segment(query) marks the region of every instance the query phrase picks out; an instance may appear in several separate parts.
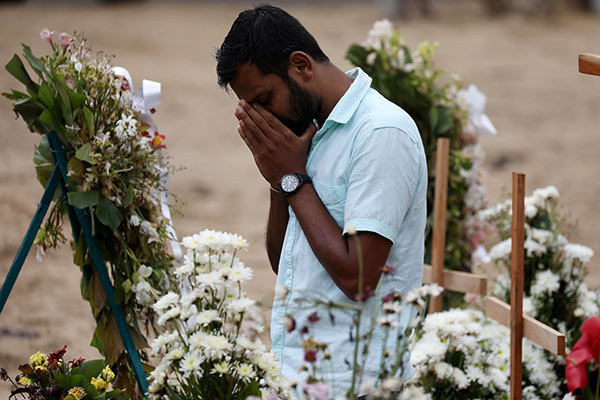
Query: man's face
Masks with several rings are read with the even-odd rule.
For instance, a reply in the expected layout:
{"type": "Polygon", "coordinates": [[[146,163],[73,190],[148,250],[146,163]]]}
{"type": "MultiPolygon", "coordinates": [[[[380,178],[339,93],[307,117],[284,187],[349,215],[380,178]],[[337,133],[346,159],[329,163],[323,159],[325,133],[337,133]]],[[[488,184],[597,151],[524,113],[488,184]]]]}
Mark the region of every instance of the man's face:
{"type": "Polygon", "coordinates": [[[235,77],[230,84],[239,99],[243,99],[250,104],[257,103],[270,112],[292,131],[296,135],[301,136],[316,117],[320,106],[320,101],[317,95],[299,86],[294,79],[288,76],[283,78],[273,74],[264,74],[257,68],[255,64],[245,63],[239,69],[235,77]]]}

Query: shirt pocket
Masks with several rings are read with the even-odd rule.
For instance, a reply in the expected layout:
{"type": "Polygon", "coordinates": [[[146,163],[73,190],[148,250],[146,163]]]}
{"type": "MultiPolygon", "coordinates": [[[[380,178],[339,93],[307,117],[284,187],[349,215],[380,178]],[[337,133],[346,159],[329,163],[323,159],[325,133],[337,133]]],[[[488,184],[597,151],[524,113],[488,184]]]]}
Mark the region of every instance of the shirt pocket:
{"type": "Polygon", "coordinates": [[[336,222],[339,227],[343,229],[344,215],[344,211],[346,195],[346,189],[345,185],[330,185],[313,179],[313,185],[320,199],[336,222]]]}

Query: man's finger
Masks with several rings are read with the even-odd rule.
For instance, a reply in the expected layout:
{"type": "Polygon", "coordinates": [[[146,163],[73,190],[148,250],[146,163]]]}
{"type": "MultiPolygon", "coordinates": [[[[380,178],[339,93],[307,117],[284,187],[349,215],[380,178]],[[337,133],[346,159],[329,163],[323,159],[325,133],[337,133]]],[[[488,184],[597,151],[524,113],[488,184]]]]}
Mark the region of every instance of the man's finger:
{"type": "Polygon", "coordinates": [[[244,110],[252,120],[264,136],[268,138],[272,136],[271,134],[272,128],[261,114],[257,110],[254,106],[249,104],[245,101],[241,99],[240,104],[244,110]]]}
{"type": "MultiPolygon", "coordinates": [[[[267,110],[258,104],[254,104],[255,109],[274,130],[278,132],[284,132],[289,131],[289,128],[283,124],[280,120],[267,110]]],[[[294,134],[291,131],[289,132],[294,134]]]]}
{"type": "Polygon", "coordinates": [[[245,124],[241,119],[239,123],[237,130],[243,140],[251,151],[253,153],[255,152],[255,148],[258,144],[256,139],[254,135],[248,130],[245,124]]]}
{"type": "Polygon", "coordinates": [[[245,127],[254,137],[254,139],[260,142],[265,141],[266,137],[259,127],[256,124],[241,105],[238,105],[236,108],[235,115],[238,120],[244,123],[243,127],[245,127]]]}

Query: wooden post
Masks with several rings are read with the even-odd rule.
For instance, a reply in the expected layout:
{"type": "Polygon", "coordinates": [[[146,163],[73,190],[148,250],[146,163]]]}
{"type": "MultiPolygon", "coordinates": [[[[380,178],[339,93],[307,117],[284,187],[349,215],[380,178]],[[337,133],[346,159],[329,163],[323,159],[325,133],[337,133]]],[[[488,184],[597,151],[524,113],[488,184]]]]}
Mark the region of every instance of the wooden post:
{"type": "MultiPolygon", "coordinates": [[[[448,180],[449,158],[450,140],[447,138],[439,138],[437,141],[435,173],[435,184],[433,232],[432,245],[432,282],[444,287],[444,268],[447,200],[448,180]]],[[[431,298],[430,303],[429,312],[433,313],[442,311],[442,294],[431,298]]]]}
{"type": "Polygon", "coordinates": [[[523,320],[522,310],[524,283],[524,250],[525,230],[524,226],[525,220],[524,208],[525,188],[525,174],[513,173],[512,214],[512,241],[511,264],[511,351],[510,400],[521,400],[522,396],[522,354],[523,320]]]}
{"type": "Polygon", "coordinates": [[[579,72],[581,73],[593,75],[600,76],[600,55],[592,54],[580,54],[578,58],[579,72]]]}

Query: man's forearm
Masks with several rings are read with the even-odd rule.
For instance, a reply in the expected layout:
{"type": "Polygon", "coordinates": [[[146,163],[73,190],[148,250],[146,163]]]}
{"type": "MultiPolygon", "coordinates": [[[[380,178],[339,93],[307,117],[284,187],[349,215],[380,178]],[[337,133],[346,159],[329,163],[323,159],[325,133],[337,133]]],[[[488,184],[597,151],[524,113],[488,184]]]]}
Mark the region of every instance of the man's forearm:
{"type": "Polygon", "coordinates": [[[270,193],[270,206],[266,237],[266,246],[269,260],[273,270],[277,275],[280,256],[289,217],[288,208],[288,204],[285,198],[280,194],[271,190],[270,193]]]}

